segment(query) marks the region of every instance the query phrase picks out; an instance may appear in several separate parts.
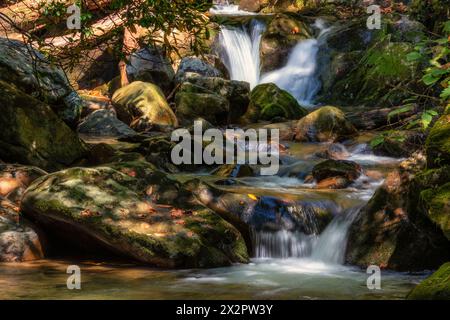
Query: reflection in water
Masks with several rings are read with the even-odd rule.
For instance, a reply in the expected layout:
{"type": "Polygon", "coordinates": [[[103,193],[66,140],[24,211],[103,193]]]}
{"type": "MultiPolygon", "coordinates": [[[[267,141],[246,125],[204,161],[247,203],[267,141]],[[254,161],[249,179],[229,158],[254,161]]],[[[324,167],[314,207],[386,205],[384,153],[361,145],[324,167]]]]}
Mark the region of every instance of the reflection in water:
{"type": "Polygon", "coordinates": [[[16,264],[0,264],[0,299],[403,299],[413,286],[422,280],[426,275],[409,275],[401,273],[382,272],[382,290],[376,291],[368,290],[366,286],[367,274],[358,269],[339,265],[333,265],[310,259],[289,258],[291,259],[254,259],[249,265],[237,265],[232,267],[203,270],[164,271],[124,264],[84,263],[73,261],[44,261],[16,264]],[[82,271],[82,290],[68,290],[66,286],[67,275],[66,269],[69,264],[79,264],[82,271]]]}

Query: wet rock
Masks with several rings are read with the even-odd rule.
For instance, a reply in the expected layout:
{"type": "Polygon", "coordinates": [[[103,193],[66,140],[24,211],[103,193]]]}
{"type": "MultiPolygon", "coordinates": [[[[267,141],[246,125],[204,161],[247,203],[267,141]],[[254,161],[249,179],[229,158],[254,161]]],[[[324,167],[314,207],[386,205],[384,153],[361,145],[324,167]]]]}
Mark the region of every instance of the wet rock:
{"type": "Polygon", "coordinates": [[[12,203],[0,197],[0,262],[21,262],[42,259],[44,255],[43,249],[41,243],[40,238],[34,227],[28,222],[23,221],[19,221],[18,207],[12,203]]]}
{"type": "Polygon", "coordinates": [[[111,251],[147,264],[168,268],[215,267],[229,265],[234,262],[248,262],[247,249],[240,233],[231,225],[211,211],[203,207],[187,205],[190,193],[180,187],[176,181],[172,180],[149,163],[140,162],[112,164],[108,167],[86,168],[74,168],[58,172],[36,181],[28,189],[24,197],[22,204],[24,214],[34,220],[47,232],[56,234],[65,243],[77,246],[86,245],[96,247],[102,252],[111,251]]]}
{"type": "Polygon", "coordinates": [[[154,127],[162,128],[178,126],[178,121],[174,113],[167,102],[160,88],[152,83],[147,83],[139,81],[135,81],[128,85],[123,87],[115,92],[112,98],[112,102],[116,110],[118,119],[134,128],[143,130],[154,127]]]}
{"type": "Polygon", "coordinates": [[[312,171],[312,175],[317,182],[319,188],[329,188],[333,189],[344,188],[348,186],[361,176],[362,170],[361,166],[355,162],[344,160],[327,160],[320,163],[315,166],[312,171]]]}
{"type": "Polygon", "coordinates": [[[330,106],[322,107],[299,120],[296,126],[295,133],[295,140],[299,141],[322,142],[330,141],[333,142],[356,133],[356,130],[350,122],[345,117],[344,113],[338,108],[330,106]]]}
{"type": "Polygon", "coordinates": [[[247,110],[249,104],[250,94],[250,86],[247,82],[231,80],[227,80],[216,77],[197,77],[189,77],[187,81],[197,86],[201,87],[217,94],[226,99],[229,103],[229,113],[227,119],[228,123],[235,123],[247,110]]]}
{"type": "Polygon", "coordinates": [[[237,164],[233,165],[223,165],[218,168],[211,173],[212,174],[222,177],[229,177],[233,178],[246,177],[253,176],[255,175],[254,171],[250,165],[244,165],[237,164]]]}
{"type": "Polygon", "coordinates": [[[450,262],[444,264],[434,273],[418,285],[408,294],[407,299],[410,300],[450,300],[450,262]]]}
{"type": "Polygon", "coordinates": [[[0,79],[8,83],[14,85],[19,89],[51,106],[54,111],[69,125],[73,125],[77,122],[82,110],[82,102],[79,96],[71,87],[63,70],[50,63],[40,52],[28,47],[22,42],[0,38],[0,79]]]}
{"type": "Polygon", "coordinates": [[[311,38],[311,32],[307,24],[298,18],[283,14],[279,14],[274,18],[271,21],[262,37],[260,49],[261,67],[262,72],[267,72],[275,70],[284,66],[287,62],[290,53],[293,47],[303,40],[311,38]]]}
{"type": "Polygon", "coordinates": [[[34,165],[47,170],[54,170],[71,164],[80,159],[85,155],[86,149],[84,145],[77,136],[53,111],[48,105],[44,104],[15,87],[0,80],[0,104],[2,111],[0,114],[0,125],[2,128],[2,134],[0,138],[0,158],[6,161],[34,165]]]}
{"type": "Polygon", "coordinates": [[[249,226],[256,230],[269,230],[273,231],[282,230],[294,230],[303,232],[307,234],[319,234],[339,211],[339,209],[332,201],[291,201],[269,196],[258,196],[250,194],[244,194],[227,192],[195,179],[186,183],[186,187],[193,192],[200,202],[220,215],[239,229],[244,236],[247,234],[249,226]]]}
{"type": "Polygon", "coordinates": [[[316,155],[322,158],[324,158],[336,160],[343,160],[347,159],[350,155],[350,154],[344,145],[337,143],[332,143],[326,150],[322,152],[317,153],[316,155]]]}
{"type": "Polygon", "coordinates": [[[115,112],[112,110],[103,110],[98,110],[92,113],[84,119],[82,123],[78,127],[78,132],[84,134],[96,136],[123,137],[130,136],[138,134],[127,125],[121,121],[117,119],[115,112]]]}
{"type": "Polygon", "coordinates": [[[300,106],[295,98],[290,93],[277,87],[275,84],[270,83],[268,84],[263,84],[259,85],[252,90],[250,101],[250,104],[247,111],[243,117],[243,121],[251,123],[257,122],[259,120],[264,120],[269,121],[276,118],[280,118],[289,120],[298,119],[306,115],[308,111],[300,106]]]}
{"type": "Polygon", "coordinates": [[[129,63],[127,66],[127,72],[130,82],[135,81],[149,82],[161,88],[165,95],[169,95],[173,88],[175,73],[169,60],[157,49],[148,47],[140,50],[132,54],[129,59],[129,63]]]}
{"type": "Polygon", "coordinates": [[[430,131],[426,141],[426,151],[428,163],[429,167],[437,167],[450,164],[450,114],[447,110],[447,113],[440,117],[434,125],[430,131]]]}
{"type": "MultiPolygon", "coordinates": [[[[448,174],[443,169],[439,172],[425,173],[415,176],[409,172],[401,170],[390,173],[384,183],[375,193],[369,202],[361,211],[350,229],[347,253],[347,262],[364,267],[375,264],[385,268],[404,271],[431,269],[436,268],[450,259],[450,243],[441,230],[430,220],[427,206],[423,202],[422,190],[429,188],[434,188],[448,181],[448,174]]],[[[436,204],[440,203],[438,197],[436,204]]]]}

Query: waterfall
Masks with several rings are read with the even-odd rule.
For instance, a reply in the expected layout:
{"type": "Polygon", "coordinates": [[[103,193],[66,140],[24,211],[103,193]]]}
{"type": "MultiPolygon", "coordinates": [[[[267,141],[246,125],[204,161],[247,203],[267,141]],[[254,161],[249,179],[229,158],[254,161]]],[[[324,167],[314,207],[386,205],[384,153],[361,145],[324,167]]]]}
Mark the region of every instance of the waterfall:
{"type": "Polygon", "coordinates": [[[222,57],[226,66],[230,72],[231,79],[249,82],[252,89],[259,84],[264,83],[274,83],[279,87],[289,92],[304,106],[312,106],[314,98],[319,91],[321,86],[318,75],[317,68],[317,56],[323,37],[327,30],[323,21],[318,19],[313,26],[321,31],[317,39],[310,39],[299,42],[292,50],[290,54],[286,66],[263,75],[260,74],[260,48],[262,36],[266,28],[264,23],[257,19],[253,19],[249,26],[234,27],[226,26],[222,26],[219,40],[222,51],[222,57]]]}
{"type": "Polygon", "coordinates": [[[224,59],[230,73],[231,79],[249,82],[252,89],[259,84],[260,76],[260,62],[259,51],[262,35],[265,29],[264,23],[256,19],[253,19],[248,28],[246,26],[234,27],[225,26],[221,28],[220,38],[219,39],[225,55],[224,59]]]}
{"type": "Polygon", "coordinates": [[[255,250],[255,258],[307,258],[329,264],[343,264],[345,259],[345,253],[347,242],[349,228],[356,217],[360,208],[358,207],[349,210],[341,215],[335,217],[332,221],[320,235],[315,234],[309,235],[300,232],[284,230],[275,232],[261,231],[253,231],[253,239],[255,250]]]}

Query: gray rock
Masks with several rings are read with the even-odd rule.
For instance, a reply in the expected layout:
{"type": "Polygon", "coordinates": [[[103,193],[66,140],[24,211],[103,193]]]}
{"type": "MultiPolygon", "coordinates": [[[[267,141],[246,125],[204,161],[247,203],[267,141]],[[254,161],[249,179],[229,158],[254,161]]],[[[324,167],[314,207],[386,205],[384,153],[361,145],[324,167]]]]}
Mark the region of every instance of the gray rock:
{"type": "Polygon", "coordinates": [[[166,95],[170,93],[173,87],[173,82],[175,75],[173,68],[170,62],[158,49],[152,48],[144,48],[132,54],[129,60],[129,64],[127,66],[127,74],[131,81],[137,81],[150,82],[159,86],[166,95]]]}
{"type": "Polygon", "coordinates": [[[118,119],[114,111],[105,109],[103,110],[98,110],[92,113],[84,119],[84,121],[79,125],[78,130],[79,133],[98,136],[123,137],[133,136],[137,134],[136,132],[127,125],[118,119]]]}
{"type": "Polygon", "coordinates": [[[184,82],[186,79],[186,73],[193,73],[201,76],[210,77],[223,77],[222,73],[216,68],[212,65],[205,61],[200,58],[192,56],[193,57],[186,57],[181,60],[178,70],[176,74],[175,78],[178,83],[184,82]]]}

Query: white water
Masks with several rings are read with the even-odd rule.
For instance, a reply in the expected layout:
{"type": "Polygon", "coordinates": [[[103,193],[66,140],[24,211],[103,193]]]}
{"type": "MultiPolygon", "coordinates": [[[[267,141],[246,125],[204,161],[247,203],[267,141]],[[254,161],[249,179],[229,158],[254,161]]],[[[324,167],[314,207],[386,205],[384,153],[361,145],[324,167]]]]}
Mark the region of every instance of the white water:
{"type": "Polygon", "coordinates": [[[210,9],[210,13],[216,15],[231,15],[235,16],[244,15],[254,15],[254,13],[246,11],[241,10],[239,9],[239,5],[232,5],[226,0],[220,0],[218,1],[214,1],[214,6],[210,9]]]}
{"type": "Polygon", "coordinates": [[[285,67],[268,73],[262,76],[259,83],[274,83],[279,87],[289,92],[304,106],[312,106],[314,98],[320,89],[321,84],[316,74],[317,66],[318,41],[315,39],[309,39],[301,42],[295,46],[291,54],[285,67]]]}
{"type": "Polygon", "coordinates": [[[224,55],[223,59],[230,72],[231,79],[249,82],[252,89],[260,83],[274,83],[279,87],[289,92],[304,106],[314,106],[313,101],[321,86],[317,73],[317,57],[321,40],[328,29],[326,29],[323,21],[317,20],[314,27],[320,30],[319,39],[310,39],[299,42],[292,50],[285,66],[277,70],[261,75],[260,56],[260,48],[262,36],[265,30],[265,24],[257,19],[253,19],[249,26],[234,27],[226,26],[221,27],[220,42],[224,55]]]}
{"type": "Polygon", "coordinates": [[[222,27],[220,37],[220,42],[225,54],[225,62],[230,73],[231,79],[249,82],[252,89],[253,88],[260,83],[260,60],[259,51],[262,35],[265,30],[265,26],[263,22],[255,19],[251,23],[248,31],[246,26],[236,27],[222,27]]]}
{"type": "Polygon", "coordinates": [[[349,228],[356,217],[358,213],[359,208],[355,208],[348,211],[345,215],[335,217],[334,219],[320,235],[306,235],[300,232],[294,232],[285,230],[274,232],[268,232],[264,231],[254,232],[253,239],[254,239],[255,253],[256,258],[302,258],[317,262],[334,265],[342,265],[344,262],[349,228]]]}

